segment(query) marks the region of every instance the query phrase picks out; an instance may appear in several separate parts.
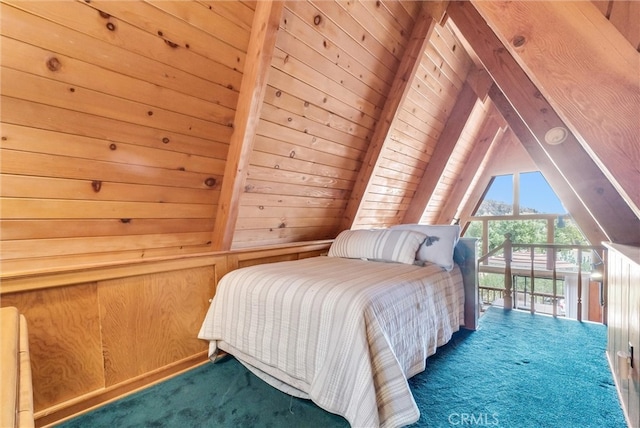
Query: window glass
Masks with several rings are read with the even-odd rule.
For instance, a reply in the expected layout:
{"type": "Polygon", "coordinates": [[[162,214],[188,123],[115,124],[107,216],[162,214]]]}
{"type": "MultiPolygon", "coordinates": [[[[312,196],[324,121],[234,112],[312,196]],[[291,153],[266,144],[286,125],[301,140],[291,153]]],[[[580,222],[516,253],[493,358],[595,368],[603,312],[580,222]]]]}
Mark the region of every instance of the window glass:
{"type": "Polygon", "coordinates": [[[584,236],[575,221],[569,217],[556,220],[554,231],[554,242],[559,244],[574,245],[589,245],[589,243],[584,236]]]}
{"type": "Polygon", "coordinates": [[[543,243],[547,241],[547,233],[546,220],[536,220],[524,219],[522,220],[498,220],[489,222],[489,238],[490,248],[493,248],[503,243],[506,233],[511,234],[511,241],[524,244],[529,243],[543,243]]]}
{"type": "Polygon", "coordinates": [[[476,238],[478,239],[478,245],[481,246],[482,244],[482,234],[483,226],[482,222],[478,221],[470,221],[469,225],[464,234],[465,237],[476,238]]]}
{"type": "Polygon", "coordinates": [[[520,190],[519,194],[520,198],[520,214],[542,213],[545,214],[563,214],[567,213],[561,202],[540,172],[520,173],[520,190]]]}
{"type": "Polygon", "coordinates": [[[477,211],[476,216],[486,216],[509,215],[513,215],[513,175],[495,176],[480,206],[477,211]]]}

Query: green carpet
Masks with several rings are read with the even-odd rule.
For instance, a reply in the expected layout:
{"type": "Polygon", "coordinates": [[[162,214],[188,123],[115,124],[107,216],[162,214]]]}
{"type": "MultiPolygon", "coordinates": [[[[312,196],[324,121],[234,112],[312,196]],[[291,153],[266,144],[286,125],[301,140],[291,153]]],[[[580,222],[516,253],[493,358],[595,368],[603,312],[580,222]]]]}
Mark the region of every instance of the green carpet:
{"type": "Polygon", "coordinates": [[[427,370],[409,381],[422,415],[416,426],[434,427],[449,426],[479,425],[505,427],[551,427],[566,428],[627,427],[605,354],[607,339],[606,327],[600,324],[586,323],[517,311],[506,312],[498,308],[492,308],[481,318],[479,331],[473,332],[462,331],[446,346],[428,360],[427,370]]]}
{"type": "MultiPolygon", "coordinates": [[[[409,381],[422,416],[414,427],[462,427],[466,426],[587,428],[626,427],[625,422],[605,356],[606,330],[604,326],[493,308],[481,318],[479,330],[474,332],[462,331],[455,334],[451,342],[428,360],[427,369],[409,381]]],[[[290,397],[269,386],[249,372],[233,358],[221,363],[205,365],[62,424],[64,428],[85,427],[348,427],[344,418],[323,411],[309,401],[290,397]]]]}

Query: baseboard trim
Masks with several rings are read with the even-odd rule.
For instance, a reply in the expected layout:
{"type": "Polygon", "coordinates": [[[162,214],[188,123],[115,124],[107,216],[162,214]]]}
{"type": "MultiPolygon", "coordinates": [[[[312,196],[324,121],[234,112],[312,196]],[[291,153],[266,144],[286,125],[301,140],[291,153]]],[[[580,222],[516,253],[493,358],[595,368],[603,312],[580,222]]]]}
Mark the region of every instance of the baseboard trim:
{"type": "Polygon", "coordinates": [[[35,413],[34,417],[36,427],[50,427],[114,401],[190,370],[208,362],[208,352],[204,351],[192,356],[155,370],[110,387],[91,392],[35,413]]]}

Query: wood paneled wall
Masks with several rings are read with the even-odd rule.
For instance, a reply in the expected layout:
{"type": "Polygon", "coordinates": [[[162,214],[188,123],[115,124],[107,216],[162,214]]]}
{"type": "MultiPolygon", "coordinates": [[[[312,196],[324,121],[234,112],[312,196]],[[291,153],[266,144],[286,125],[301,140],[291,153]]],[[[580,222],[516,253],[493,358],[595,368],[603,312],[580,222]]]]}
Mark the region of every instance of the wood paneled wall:
{"type": "MultiPolygon", "coordinates": [[[[482,165],[481,151],[503,149],[505,125],[494,114],[477,80],[479,63],[467,53],[472,40],[464,41],[451,19],[451,9],[472,7],[468,3],[399,1],[286,1],[281,16],[273,55],[259,57],[270,64],[264,101],[251,120],[259,118],[249,157],[246,186],[231,199],[240,203],[226,208],[221,189],[238,174],[229,159],[238,116],[240,94],[262,94],[262,88],[240,87],[255,63],[247,61],[248,47],[263,25],[256,1],[131,1],[81,0],[60,2],[5,0],[0,2],[1,83],[0,258],[2,305],[14,304],[27,314],[32,332],[37,409],[42,420],[71,411],[76,403],[97,402],[202,359],[205,349],[193,336],[219,275],[235,266],[314,254],[318,249],[269,250],[231,254],[216,253],[218,212],[228,208],[239,213],[235,228],[223,226],[225,233],[232,230],[234,249],[332,238],[347,224],[356,228],[382,227],[404,221],[451,222],[461,200],[466,202],[461,217],[468,216],[479,195],[462,197],[463,189],[472,190],[471,165],[482,165]],[[416,47],[415,29],[427,46],[421,55],[404,55],[416,47]],[[155,334],[150,322],[162,313],[160,329],[170,334],[155,334]],[[403,82],[402,96],[391,92],[403,82]],[[382,147],[379,158],[371,146],[382,147]],[[402,74],[417,68],[415,75],[402,74]]],[[[640,2],[596,1],[598,8],[637,50],[640,38],[634,17],[640,2]]],[[[626,221],[614,204],[595,204],[604,208],[598,222],[612,224],[625,235],[638,220],[626,221]]],[[[529,98],[523,102],[534,123],[542,123],[529,98]]],[[[504,45],[499,44],[487,57],[504,59],[504,45]]]]}
{"type": "MultiPolygon", "coordinates": [[[[211,250],[211,243],[254,16],[254,2],[74,1],[55,3],[11,0],[0,3],[2,56],[2,172],[1,205],[2,266],[4,273],[33,271],[35,264],[42,270],[176,254],[187,254],[211,250]]],[[[418,1],[349,2],[333,1],[285,2],[268,78],[268,84],[240,202],[232,248],[244,248],[333,237],[340,231],[346,207],[422,5],[418,1]]],[[[365,195],[355,227],[381,227],[401,220],[463,85],[472,61],[448,26],[436,25],[405,105],[398,114],[369,192],[365,195]]]]}
{"type": "MultiPolygon", "coordinates": [[[[233,248],[333,237],[340,231],[343,216],[384,105],[420,8],[420,2],[286,2],[255,142],[233,242],[233,248]]],[[[413,82],[412,93],[390,130],[378,168],[353,227],[383,227],[400,221],[417,187],[471,64],[469,58],[449,27],[438,26],[422,58],[420,70],[413,82]]]]}
{"type": "MultiPolygon", "coordinates": [[[[220,201],[226,163],[251,34],[256,5],[255,1],[147,1],[115,2],[99,0],[58,2],[7,0],[0,3],[2,56],[1,240],[2,270],[10,273],[215,250],[217,212],[226,208],[220,201]]],[[[435,174],[428,168],[449,122],[463,122],[478,130],[482,120],[462,115],[453,117],[475,58],[469,58],[469,43],[459,38],[451,20],[439,17],[420,60],[420,64],[401,106],[393,111],[393,125],[384,136],[384,146],[364,195],[353,189],[387,102],[407,50],[423,2],[382,0],[377,2],[293,1],[284,4],[253,145],[245,185],[232,209],[240,213],[232,231],[234,249],[333,237],[347,224],[357,228],[382,227],[402,221],[450,222],[457,207],[447,206],[456,178],[471,155],[474,131],[466,130],[446,158],[435,166],[435,174]],[[344,215],[353,198],[359,201],[356,216],[344,215]],[[427,200],[412,210],[411,203],[428,191],[427,200]]],[[[639,9],[632,1],[595,1],[597,7],[635,47],[638,43],[638,27],[629,19],[639,9]]]]}
{"type": "Polygon", "coordinates": [[[245,192],[242,196],[238,221],[233,244],[236,248],[299,240],[331,238],[338,234],[342,216],[371,138],[414,23],[414,13],[420,6],[415,2],[296,2],[286,2],[268,81],[268,88],[252,153],[245,192]]]}
{"type": "MultiPolygon", "coordinates": [[[[379,167],[373,177],[369,191],[363,198],[362,207],[354,223],[354,227],[362,228],[377,227],[384,227],[402,222],[410,203],[416,194],[423,179],[423,174],[432,159],[436,145],[440,140],[448,120],[452,117],[452,113],[472,65],[471,60],[449,26],[436,25],[425,51],[405,102],[400,108],[393,126],[389,133],[379,160],[379,167]]],[[[444,168],[455,168],[455,161],[444,168]]],[[[467,117],[461,117],[462,125],[467,121],[467,117]]],[[[439,200],[434,206],[440,207],[439,200]]],[[[457,141],[452,141],[452,146],[456,145],[457,141]]]]}
{"type": "Polygon", "coordinates": [[[206,361],[207,343],[196,338],[219,278],[229,270],[249,265],[316,256],[326,252],[330,243],[325,241],[290,247],[277,247],[251,251],[195,255],[176,258],[163,258],[105,267],[22,277],[4,280],[0,300],[1,306],[16,306],[27,317],[33,378],[35,415],[38,426],[50,424],[167,377],[206,361]]]}
{"type": "Polygon", "coordinates": [[[607,353],[621,400],[629,425],[633,427],[640,426],[640,248],[613,244],[607,245],[609,249],[608,272],[608,338],[607,353]],[[629,371],[629,376],[624,379],[621,375],[621,366],[618,356],[618,352],[628,353],[630,344],[633,348],[633,354],[632,367],[629,371]]]}
{"type": "Polygon", "coordinates": [[[91,0],[58,2],[4,1],[0,4],[2,56],[2,185],[1,224],[3,272],[33,268],[35,258],[39,267],[133,259],[155,255],[206,251],[211,236],[243,69],[253,14],[252,3],[226,2],[115,2],[91,0]]]}

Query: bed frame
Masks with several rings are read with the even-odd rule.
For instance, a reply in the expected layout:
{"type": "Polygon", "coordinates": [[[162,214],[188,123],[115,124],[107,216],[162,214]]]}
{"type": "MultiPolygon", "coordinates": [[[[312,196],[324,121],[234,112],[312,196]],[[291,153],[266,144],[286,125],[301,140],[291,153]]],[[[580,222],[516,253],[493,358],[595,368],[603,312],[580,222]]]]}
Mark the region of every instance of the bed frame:
{"type": "Polygon", "coordinates": [[[476,250],[477,238],[460,238],[456,246],[454,253],[454,259],[461,269],[463,277],[465,299],[464,316],[464,328],[470,330],[476,330],[478,325],[479,313],[479,293],[477,271],[477,255],[476,250]]]}

